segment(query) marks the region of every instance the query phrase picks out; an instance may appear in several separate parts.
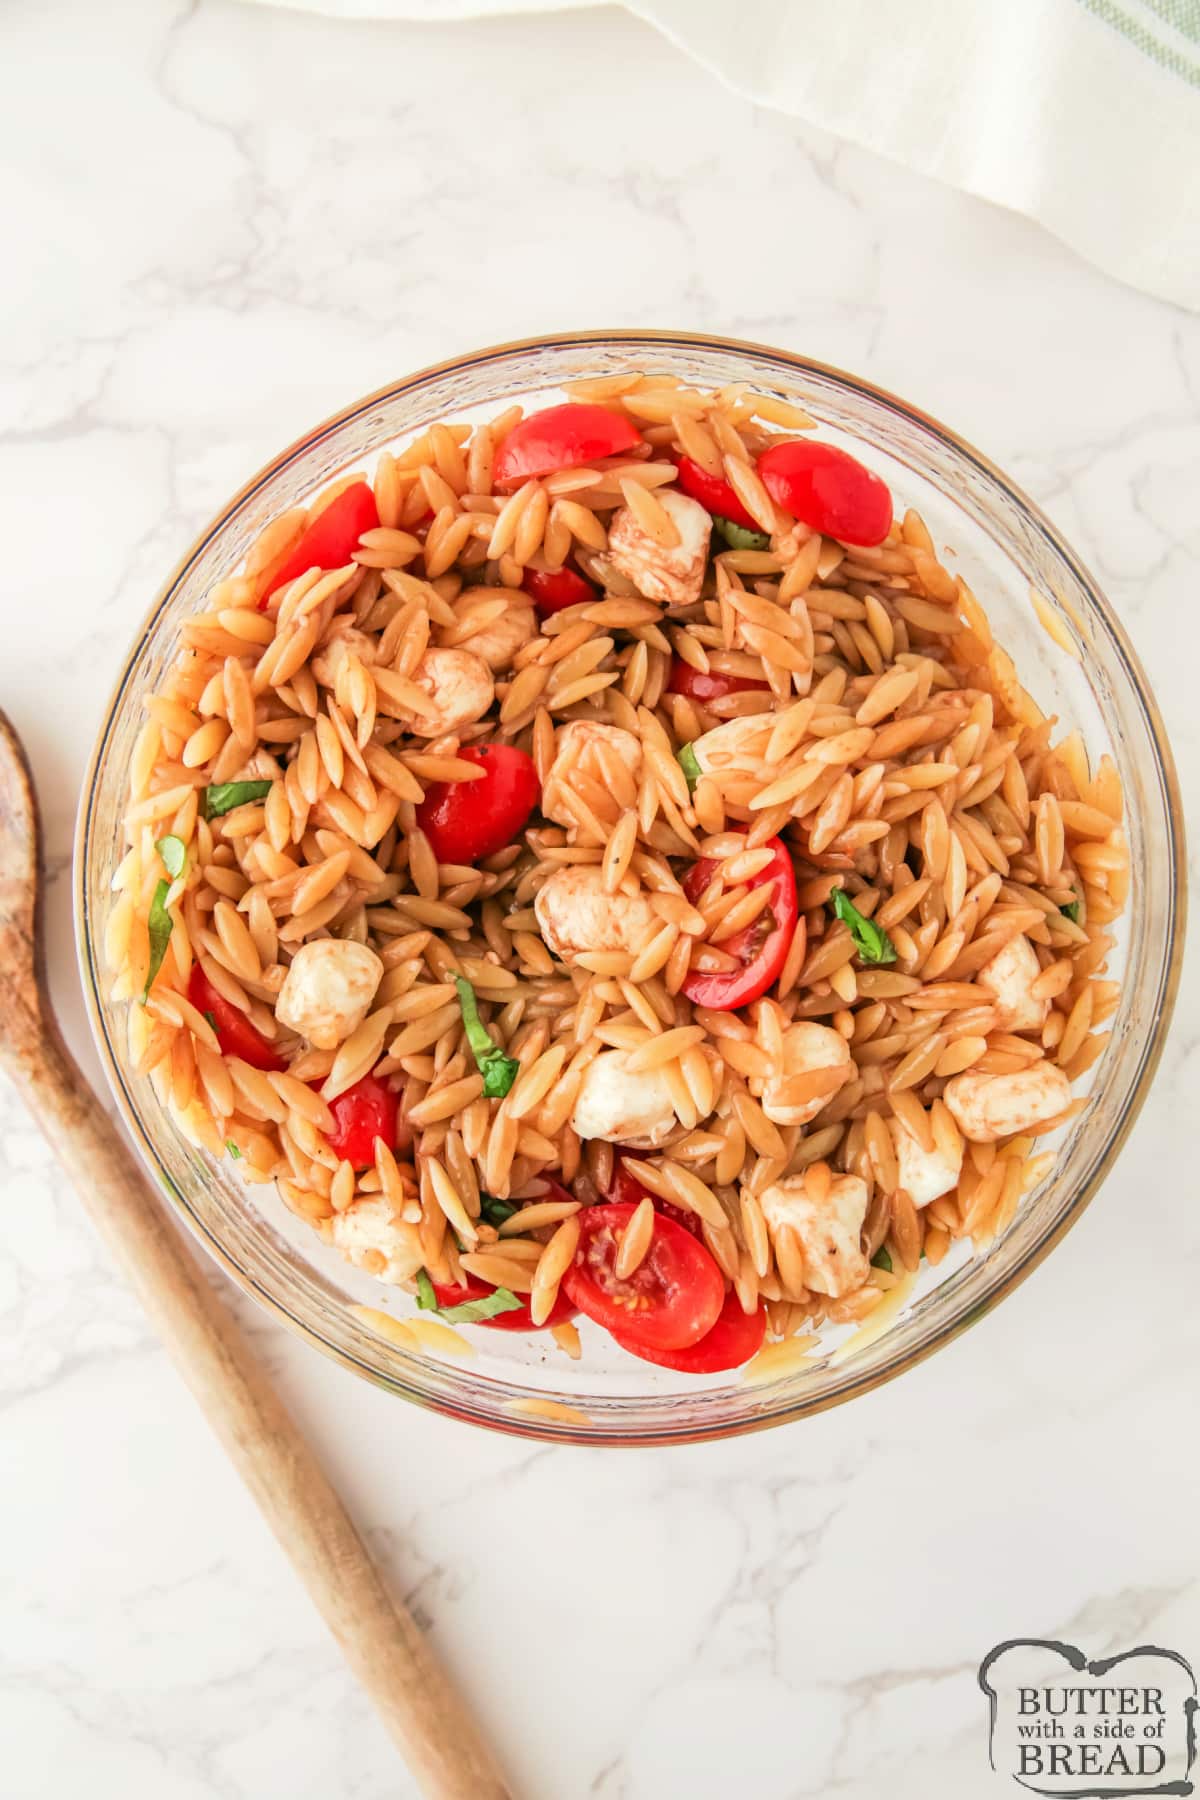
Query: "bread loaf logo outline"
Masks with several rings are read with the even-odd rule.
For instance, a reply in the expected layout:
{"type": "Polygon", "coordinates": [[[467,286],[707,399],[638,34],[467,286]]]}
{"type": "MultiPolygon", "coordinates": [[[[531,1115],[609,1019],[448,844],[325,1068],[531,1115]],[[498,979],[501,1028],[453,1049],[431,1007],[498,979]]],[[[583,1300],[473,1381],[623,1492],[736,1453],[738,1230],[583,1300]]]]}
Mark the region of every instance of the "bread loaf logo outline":
{"type": "Polygon", "coordinates": [[[1045,1800],[1119,1800],[1133,1795],[1190,1796],[1195,1792],[1191,1772],[1196,1755],[1197,1682],[1191,1664],[1176,1651],[1145,1644],[1107,1658],[1090,1659],[1072,1643],[1019,1637],[999,1643],[982,1662],[977,1679],[989,1702],[989,1756],[992,1768],[1045,1800]]]}

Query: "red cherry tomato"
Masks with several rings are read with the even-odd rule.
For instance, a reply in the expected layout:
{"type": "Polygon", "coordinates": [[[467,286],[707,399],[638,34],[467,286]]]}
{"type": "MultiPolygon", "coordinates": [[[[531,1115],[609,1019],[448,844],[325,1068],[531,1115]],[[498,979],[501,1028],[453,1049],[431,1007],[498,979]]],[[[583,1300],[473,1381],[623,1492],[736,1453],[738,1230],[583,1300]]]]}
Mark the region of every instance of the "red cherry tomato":
{"type": "Polygon", "coordinates": [[[532,759],[523,750],[507,745],[466,746],[458,751],[459,758],[486,770],[483,780],[431,783],[415,817],[428,838],[440,863],[475,863],[512,843],[523,829],[540,797],[540,786],[532,759]]]}
{"type": "Polygon", "coordinates": [[[382,1138],[388,1150],[396,1150],[398,1143],[398,1096],[385,1082],[372,1074],[368,1074],[328,1104],[334,1118],[334,1128],[327,1140],[340,1159],[349,1161],[356,1170],[369,1167],[374,1161],[376,1138],[382,1138]]]}
{"type": "Polygon", "coordinates": [[[223,997],[204,974],[199,964],[194,964],[189,978],[188,999],[200,1012],[209,1014],[223,1054],[239,1058],[253,1067],[265,1071],[285,1071],[288,1064],[272,1043],[253,1026],[245,1014],[223,997]]]}
{"type": "MultiPolygon", "coordinates": [[[[477,1323],[488,1328],[510,1331],[526,1331],[551,1328],[572,1318],[577,1310],[561,1288],[550,1314],[540,1327],[533,1325],[528,1299],[522,1296],[516,1296],[521,1302],[519,1307],[477,1323]]],[[[432,1284],[440,1307],[445,1309],[487,1297],[497,1290],[469,1275],[463,1284],[432,1284]]]]}
{"type": "Polygon", "coordinates": [[[769,684],[752,678],[723,674],[716,671],[701,672],[679,657],[673,657],[668,683],[668,691],[691,698],[703,705],[733,693],[747,691],[768,691],[769,684]]]}
{"type": "Polygon", "coordinates": [[[334,498],[305,529],[295,547],[267,576],[267,583],[258,600],[258,610],[264,610],[271,595],[278,589],[314,567],[324,570],[339,569],[349,563],[363,532],[379,527],[379,517],[372,488],[364,480],[349,486],[334,498]]]}
{"type": "Polygon", "coordinates": [[[552,572],[527,568],[522,583],[523,589],[533,600],[539,614],[546,617],[572,606],[578,605],[599,598],[599,590],[571,568],[565,566],[552,572]]]}
{"type": "Polygon", "coordinates": [[[613,1202],[638,1205],[645,1196],[651,1198],[656,1212],[678,1224],[698,1239],[702,1236],[701,1221],[697,1215],[670,1201],[653,1194],[639,1182],[636,1174],[637,1158],[636,1153],[624,1151],[616,1162],[609,1197],[613,1202]]]}
{"type": "Polygon", "coordinates": [[[851,544],[874,546],[885,541],[893,520],[892,498],[885,482],[853,457],[832,445],[806,441],[785,443],[767,450],[758,460],[758,473],[772,498],[797,519],[829,537],[851,544]]]}
{"type": "MultiPolygon", "coordinates": [[[[730,1010],[750,1004],[763,994],[780,973],[791,944],[798,917],[796,886],[791,858],[779,837],[774,837],[764,847],[773,850],[772,862],[748,884],[753,887],[771,883],[773,891],[769,905],[745,930],[722,942],[721,949],[739,960],[738,968],[713,972],[693,970],[684,979],[683,992],[694,1005],[716,1010],[730,1010]]],[[[718,866],[712,859],[704,859],[694,864],[683,881],[684,892],[693,903],[702,895],[718,866]]]]}
{"type": "Polygon", "coordinates": [[[674,1350],[663,1350],[646,1347],[616,1332],[611,1333],[621,1347],[642,1360],[687,1373],[704,1374],[735,1368],[749,1361],[763,1345],[766,1327],[766,1310],[761,1304],[751,1315],[744,1312],[733,1290],[727,1294],[717,1321],[704,1337],[692,1346],[674,1350]]]}
{"type": "Polygon", "coordinates": [[[578,1309],[606,1328],[646,1347],[670,1350],[694,1344],[709,1331],[719,1315],[724,1297],[724,1278],[706,1247],[672,1220],[656,1215],[651,1243],[640,1265],[628,1278],[617,1277],[614,1266],[620,1232],[634,1215],[634,1205],[614,1203],[587,1208],[578,1215],[582,1233],[576,1257],[563,1279],[563,1287],[578,1309]]]}
{"type": "Polygon", "coordinates": [[[496,486],[511,487],[533,477],[541,477],[560,469],[584,465],[595,460],[628,451],[640,444],[640,436],[630,421],[600,405],[567,403],[537,412],[519,423],[503,440],[494,455],[493,478],[496,486]]]}
{"type": "Polygon", "coordinates": [[[680,456],[677,461],[679,487],[684,493],[697,500],[710,514],[728,519],[731,523],[756,532],[761,531],[761,526],[748,512],[729,483],[722,478],[710,475],[697,463],[685,456],[680,456]]]}

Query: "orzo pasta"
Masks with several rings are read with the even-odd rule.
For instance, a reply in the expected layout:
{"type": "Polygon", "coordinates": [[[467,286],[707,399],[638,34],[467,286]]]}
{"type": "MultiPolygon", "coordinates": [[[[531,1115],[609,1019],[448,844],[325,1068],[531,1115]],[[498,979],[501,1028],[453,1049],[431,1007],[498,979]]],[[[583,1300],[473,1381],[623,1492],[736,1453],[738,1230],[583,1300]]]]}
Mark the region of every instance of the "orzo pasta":
{"type": "Polygon", "coordinates": [[[1034,1146],[1083,1104],[1071,1087],[1102,1055],[1118,989],[1104,972],[1130,879],[1117,772],[1039,713],[963,579],[942,565],[925,524],[858,461],[823,441],[798,409],[741,387],[708,394],[650,374],[589,381],[555,407],[478,424],[440,423],[266,528],[247,560],[188,622],[132,756],[124,857],[105,939],[116,995],[127,1000],[131,1059],[195,1143],[278,1192],[342,1256],[452,1321],[536,1331],[578,1355],[572,1316],[583,1311],[635,1356],[698,1374],[739,1366],[764,1342],[865,1318],[923,1255],[938,1263],[957,1238],[984,1245],[1005,1229],[1047,1161],[1034,1146]]]}

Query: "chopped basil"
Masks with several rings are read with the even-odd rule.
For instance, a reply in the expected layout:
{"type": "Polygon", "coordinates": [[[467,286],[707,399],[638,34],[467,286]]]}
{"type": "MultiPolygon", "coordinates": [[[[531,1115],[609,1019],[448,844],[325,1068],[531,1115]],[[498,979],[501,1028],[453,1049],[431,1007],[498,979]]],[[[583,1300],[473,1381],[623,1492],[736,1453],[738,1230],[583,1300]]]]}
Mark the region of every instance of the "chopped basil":
{"type": "Polygon", "coordinates": [[[226,1139],[226,1148],[232,1159],[239,1160],[242,1158],[242,1153],[236,1144],[232,1139],[226,1139]]]}
{"type": "Polygon", "coordinates": [[[885,1245],[881,1247],[871,1261],[872,1266],[888,1272],[893,1272],[893,1262],[890,1254],[885,1245]]]}
{"type": "Polygon", "coordinates": [[[215,1013],[209,1010],[205,1010],[202,1015],[213,1031],[217,1032],[217,1021],[215,1013]]]}
{"type": "Polygon", "coordinates": [[[770,548],[770,539],[768,535],[759,531],[741,526],[730,520],[719,515],[713,515],[713,526],[725,540],[731,549],[765,550],[770,548]]]}
{"type": "Polygon", "coordinates": [[[860,912],[841,888],[832,891],[829,902],[836,916],[849,927],[857,951],[863,963],[870,965],[881,965],[896,962],[897,955],[894,945],[885,930],[860,912]]]}
{"type": "Polygon", "coordinates": [[[177,879],[182,873],[186,862],[187,849],[182,839],[174,835],[168,835],[156,841],[155,847],[164,866],[173,879],[177,879]]]}
{"type": "Polygon", "coordinates": [[[143,1005],[148,999],[151,988],[164,959],[174,924],[166,905],[166,899],[170,889],[170,883],[164,879],[159,881],[155,889],[148,915],[148,930],[150,957],[145,987],[141,997],[143,1005]]]}
{"type": "Polygon", "coordinates": [[[515,1294],[506,1288],[500,1287],[477,1300],[470,1301],[439,1311],[439,1316],[447,1322],[467,1324],[483,1321],[511,1311],[519,1310],[522,1303],[515,1294]]]}
{"type": "Polygon", "coordinates": [[[481,1197],[481,1215],[485,1222],[497,1228],[516,1214],[517,1208],[509,1202],[483,1193],[481,1197]]]}
{"type": "Polygon", "coordinates": [[[427,1271],[422,1269],[417,1273],[418,1309],[431,1311],[447,1322],[454,1324],[466,1324],[480,1322],[521,1308],[522,1302],[510,1290],[500,1287],[481,1297],[444,1309],[439,1306],[435,1289],[427,1271]]]}
{"type": "Polygon", "coordinates": [[[677,760],[688,782],[689,792],[693,791],[701,776],[702,772],[692,744],[684,744],[677,753],[677,760]]]}
{"type": "Polygon", "coordinates": [[[273,785],[270,780],[247,780],[230,782],[207,787],[203,792],[203,807],[205,819],[210,819],[221,816],[242,805],[265,798],[273,785]]]}
{"type": "Polygon", "coordinates": [[[1060,908],[1060,913],[1072,922],[1077,924],[1080,922],[1081,906],[1080,900],[1077,898],[1060,908]]]}
{"type": "Polygon", "coordinates": [[[468,1044],[484,1082],[483,1093],[486,1098],[501,1098],[509,1092],[519,1071],[519,1062],[507,1056],[494,1041],[479,1018],[476,997],[472,984],[463,976],[455,976],[455,983],[468,1044]]]}

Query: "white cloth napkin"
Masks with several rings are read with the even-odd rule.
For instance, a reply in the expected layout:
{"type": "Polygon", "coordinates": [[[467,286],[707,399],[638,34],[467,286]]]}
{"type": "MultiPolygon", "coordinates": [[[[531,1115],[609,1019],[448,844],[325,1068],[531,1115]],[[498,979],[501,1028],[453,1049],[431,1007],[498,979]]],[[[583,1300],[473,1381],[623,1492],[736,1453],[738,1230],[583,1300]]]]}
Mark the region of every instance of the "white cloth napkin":
{"type": "MultiPolygon", "coordinates": [[[[807,120],[924,173],[1033,217],[1111,275],[1176,304],[1200,312],[1200,0],[625,0],[627,10],[656,28],[720,79],[750,99],[807,120]]],[[[287,0],[308,10],[347,17],[447,21],[513,12],[569,10],[591,0],[287,0]]]]}

